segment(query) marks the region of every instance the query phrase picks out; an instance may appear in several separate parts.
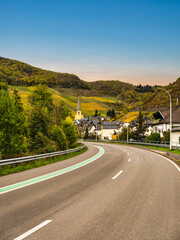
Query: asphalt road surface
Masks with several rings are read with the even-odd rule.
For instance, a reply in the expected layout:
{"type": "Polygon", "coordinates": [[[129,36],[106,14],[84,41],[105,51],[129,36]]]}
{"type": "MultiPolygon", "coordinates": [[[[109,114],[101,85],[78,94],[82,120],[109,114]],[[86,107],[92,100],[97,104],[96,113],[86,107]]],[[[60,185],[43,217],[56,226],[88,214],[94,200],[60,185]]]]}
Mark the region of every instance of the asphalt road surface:
{"type": "MultiPolygon", "coordinates": [[[[163,157],[148,151],[136,148],[126,146],[111,144],[103,144],[104,154],[86,165],[71,171],[31,185],[0,194],[0,239],[5,240],[5,239],[58,240],[158,240],[180,240],[180,169],[163,157]]],[[[57,171],[79,163],[92,157],[98,153],[99,149],[94,146],[89,146],[88,151],[77,157],[36,169],[34,169],[0,178],[0,191],[3,187],[24,181],[57,171]]]]}

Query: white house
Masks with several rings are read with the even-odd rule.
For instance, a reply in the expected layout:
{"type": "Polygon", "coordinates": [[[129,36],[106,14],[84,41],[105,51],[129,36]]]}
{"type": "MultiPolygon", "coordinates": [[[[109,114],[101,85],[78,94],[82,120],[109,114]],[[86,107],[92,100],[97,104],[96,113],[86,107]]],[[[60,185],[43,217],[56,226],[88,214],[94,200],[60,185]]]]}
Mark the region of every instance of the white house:
{"type": "Polygon", "coordinates": [[[153,131],[153,128],[150,124],[146,129],[145,133],[143,134],[146,136],[150,136],[153,131]]]}
{"type": "MultiPolygon", "coordinates": [[[[155,119],[160,121],[154,124],[153,125],[153,132],[155,133],[159,133],[162,138],[163,136],[163,132],[168,131],[170,127],[170,114],[169,110],[165,110],[167,111],[159,111],[153,114],[155,119]]],[[[172,113],[172,123],[173,127],[180,127],[180,106],[177,106],[173,108],[172,113]]]]}
{"type": "Polygon", "coordinates": [[[120,127],[122,123],[122,121],[105,121],[103,122],[102,123],[102,124],[96,127],[95,131],[100,138],[103,139],[107,139],[112,140],[112,135],[115,135],[120,132],[120,127]]]}
{"type": "Polygon", "coordinates": [[[172,129],[172,146],[180,147],[180,127],[176,127],[172,129]]]}

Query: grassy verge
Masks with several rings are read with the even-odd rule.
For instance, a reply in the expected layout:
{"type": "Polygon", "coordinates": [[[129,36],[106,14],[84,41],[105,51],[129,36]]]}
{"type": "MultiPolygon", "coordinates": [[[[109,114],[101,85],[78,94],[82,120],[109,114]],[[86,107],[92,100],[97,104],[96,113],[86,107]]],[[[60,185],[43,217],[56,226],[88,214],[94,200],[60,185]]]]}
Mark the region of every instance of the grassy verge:
{"type": "Polygon", "coordinates": [[[85,148],[77,152],[73,152],[66,155],[55,157],[44,159],[42,161],[42,159],[29,162],[26,164],[27,163],[22,163],[18,164],[18,166],[13,167],[13,165],[9,165],[1,167],[0,172],[0,176],[8,175],[9,174],[16,173],[38,167],[47,165],[53,163],[65,160],[79,155],[87,151],[88,148],[86,146],[85,148]]]}
{"type": "Polygon", "coordinates": [[[169,148],[159,147],[154,146],[142,145],[133,145],[135,146],[144,147],[156,150],[168,152],[180,155],[180,150],[178,149],[174,149],[170,150],[169,148]]]}

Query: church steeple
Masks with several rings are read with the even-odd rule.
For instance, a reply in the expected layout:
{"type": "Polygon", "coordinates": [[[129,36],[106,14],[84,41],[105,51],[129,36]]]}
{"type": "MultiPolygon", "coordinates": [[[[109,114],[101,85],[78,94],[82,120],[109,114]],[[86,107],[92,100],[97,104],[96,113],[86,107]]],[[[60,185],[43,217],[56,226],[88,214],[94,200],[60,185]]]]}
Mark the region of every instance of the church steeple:
{"type": "Polygon", "coordinates": [[[81,114],[81,111],[80,100],[78,97],[78,104],[76,114],[74,118],[75,120],[79,120],[85,117],[81,114]]]}
{"type": "Polygon", "coordinates": [[[80,102],[79,98],[78,97],[78,102],[77,111],[81,111],[80,102]]]}

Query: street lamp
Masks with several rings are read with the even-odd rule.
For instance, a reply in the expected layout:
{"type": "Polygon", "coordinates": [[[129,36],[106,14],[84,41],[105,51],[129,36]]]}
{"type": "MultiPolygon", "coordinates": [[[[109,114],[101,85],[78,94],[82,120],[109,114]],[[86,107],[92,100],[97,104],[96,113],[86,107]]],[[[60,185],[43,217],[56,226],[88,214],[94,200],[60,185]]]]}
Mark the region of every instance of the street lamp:
{"type": "Polygon", "coordinates": [[[157,89],[163,90],[169,95],[170,101],[170,129],[169,127],[170,131],[170,151],[172,148],[172,105],[171,96],[169,92],[165,89],[157,87],[159,88],[157,89]]]}

